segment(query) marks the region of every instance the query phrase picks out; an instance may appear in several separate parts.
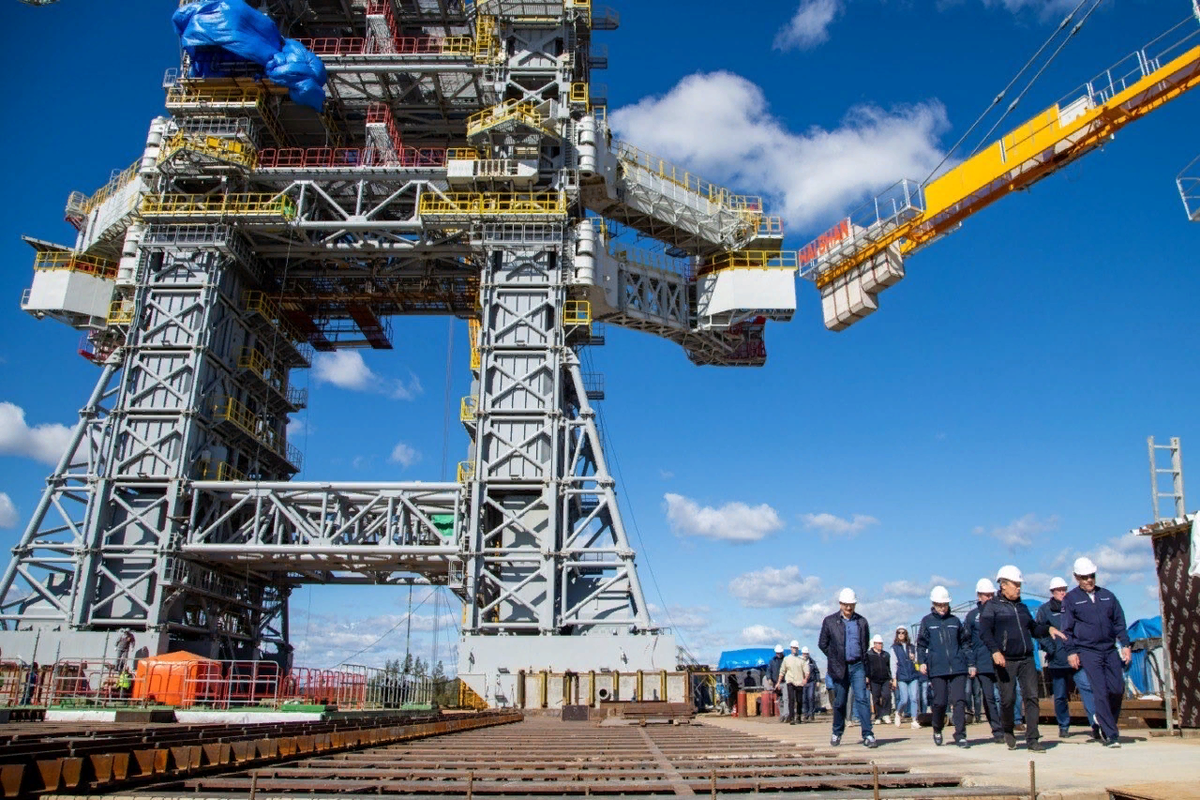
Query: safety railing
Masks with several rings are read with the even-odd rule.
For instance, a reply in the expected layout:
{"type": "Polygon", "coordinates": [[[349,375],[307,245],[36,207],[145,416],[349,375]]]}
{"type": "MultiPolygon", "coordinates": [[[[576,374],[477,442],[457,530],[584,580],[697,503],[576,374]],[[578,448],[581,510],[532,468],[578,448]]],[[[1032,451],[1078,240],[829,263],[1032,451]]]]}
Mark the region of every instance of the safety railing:
{"type": "Polygon", "coordinates": [[[855,209],[851,214],[815,239],[799,251],[800,276],[814,280],[831,265],[883,240],[899,227],[924,212],[925,204],[922,187],[913,181],[901,180],[874,198],[855,209]]]}
{"type": "Polygon", "coordinates": [[[460,421],[465,422],[474,422],[476,417],[477,403],[477,399],[473,396],[466,396],[461,399],[460,408],[460,421]]]}
{"type": "Polygon", "coordinates": [[[476,371],[480,369],[481,365],[481,351],[480,347],[481,321],[475,317],[468,319],[468,334],[470,350],[470,368],[476,371]]]}
{"type": "Polygon", "coordinates": [[[617,147],[617,157],[624,162],[715,203],[740,213],[762,213],[763,205],[761,197],[735,194],[728,189],[712,183],[669,162],[621,141],[617,147]]]}
{"type": "Polygon", "coordinates": [[[299,449],[285,440],[284,436],[265,420],[257,415],[235,398],[227,396],[218,399],[213,408],[213,422],[227,421],[246,435],[298,469],[302,468],[303,456],[299,449]]]}
{"type": "Polygon", "coordinates": [[[458,463],[456,471],[456,478],[458,483],[465,484],[473,480],[475,473],[475,465],[473,461],[462,461],[458,463]]]}
{"type": "Polygon", "coordinates": [[[201,84],[189,84],[177,83],[167,89],[166,105],[168,109],[206,108],[257,107],[264,101],[265,93],[263,88],[255,86],[209,86],[201,84]]]}
{"type": "Polygon", "coordinates": [[[117,274],[117,266],[114,262],[90,256],[79,255],[66,251],[44,251],[36,254],[34,261],[34,269],[42,271],[53,271],[62,270],[83,273],[110,280],[115,278],[117,274]]]}
{"type": "Polygon", "coordinates": [[[298,353],[305,362],[309,361],[311,347],[303,336],[286,318],[279,307],[271,297],[261,290],[247,290],[242,297],[244,309],[249,313],[258,315],[295,347],[298,353]]]}
{"type": "Polygon", "coordinates": [[[136,178],[141,163],[140,159],[123,170],[114,170],[108,182],[94,193],[80,202],[75,198],[69,198],[69,208],[72,204],[70,200],[75,199],[74,205],[78,206],[81,211],[85,215],[96,209],[106,200],[117,193],[126,185],[136,178]]]}
{"type": "Polygon", "coordinates": [[[555,192],[538,193],[451,193],[443,195],[428,193],[422,195],[418,207],[419,215],[428,219],[444,218],[463,219],[504,216],[536,217],[565,215],[567,210],[565,195],[555,192]]]}
{"type": "Polygon", "coordinates": [[[447,158],[447,150],[443,148],[426,148],[402,147],[392,151],[376,147],[358,148],[267,148],[258,152],[257,169],[346,169],[392,167],[415,168],[444,168],[447,158]]]}
{"type": "Polygon", "coordinates": [[[571,84],[568,99],[571,104],[576,104],[587,105],[589,102],[589,84],[585,82],[581,82],[571,84]]]}
{"type": "Polygon", "coordinates": [[[119,298],[112,301],[106,319],[108,325],[119,325],[132,324],[134,317],[134,302],[132,298],[119,298]]]}
{"type": "Polygon", "coordinates": [[[1200,157],[1197,157],[1185,167],[1176,180],[1180,195],[1189,219],[1193,221],[1200,221],[1200,157]]]}
{"type": "Polygon", "coordinates": [[[254,147],[244,142],[217,136],[179,131],[171,136],[164,142],[158,159],[160,163],[168,159],[178,152],[184,150],[209,156],[216,159],[253,169],[256,162],[254,147]]]}
{"type": "Polygon", "coordinates": [[[798,268],[798,254],[794,251],[764,251],[747,250],[720,253],[708,258],[696,270],[700,274],[730,269],[783,269],[794,270],[798,268]]]}
{"type": "Polygon", "coordinates": [[[546,120],[538,110],[534,102],[525,100],[509,100],[470,116],[467,122],[467,136],[471,137],[507,122],[514,121],[521,122],[535,129],[540,130],[551,135],[555,135],[554,131],[549,127],[546,120]]]}
{"type": "Polygon", "coordinates": [[[182,218],[205,217],[242,217],[286,221],[290,222],[296,218],[297,208],[294,200],[286,195],[261,193],[233,193],[209,195],[183,194],[151,194],[144,197],[139,207],[139,214],[146,218],[163,217],[182,218]]]}
{"type": "Polygon", "coordinates": [[[229,481],[242,481],[246,480],[246,475],[225,461],[214,463],[207,463],[202,472],[205,480],[229,481]]]}
{"type": "Polygon", "coordinates": [[[665,272],[672,273],[690,281],[694,276],[694,270],[691,263],[687,259],[671,257],[659,252],[631,246],[620,242],[614,242],[609,245],[609,253],[614,259],[643,268],[665,272]]]}
{"type": "Polygon", "coordinates": [[[574,327],[581,326],[589,326],[592,320],[590,302],[585,300],[568,300],[564,302],[563,321],[564,326],[574,327]]]}
{"type": "Polygon", "coordinates": [[[1064,97],[1058,104],[1060,108],[1066,108],[1083,96],[1093,107],[1107,102],[1174,59],[1182,55],[1200,40],[1200,28],[1196,27],[1192,19],[1187,19],[1148,43],[1142,48],[1128,55],[1064,97]]]}
{"type": "Polygon", "coordinates": [[[427,36],[398,36],[394,37],[334,37],[302,38],[297,40],[319,57],[381,55],[472,56],[476,48],[476,40],[469,36],[431,37],[427,36]]]}

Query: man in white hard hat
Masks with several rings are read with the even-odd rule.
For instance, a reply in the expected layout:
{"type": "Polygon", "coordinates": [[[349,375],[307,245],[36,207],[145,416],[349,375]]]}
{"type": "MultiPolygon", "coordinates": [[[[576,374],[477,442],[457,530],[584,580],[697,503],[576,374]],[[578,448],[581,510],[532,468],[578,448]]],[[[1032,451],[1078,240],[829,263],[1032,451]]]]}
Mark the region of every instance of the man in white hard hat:
{"type": "Polygon", "coordinates": [[[871,646],[867,653],[867,676],[869,681],[874,712],[875,723],[889,724],[892,701],[891,680],[892,669],[890,653],[884,649],[883,637],[877,634],[872,637],[871,646]]]}
{"type": "Polygon", "coordinates": [[[835,697],[831,746],[839,745],[845,729],[847,694],[853,694],[855,711],[861,723],[863,745],[869,748],[876,747],[868,699],[868,685],[864,660],[869,647],[870,634],[868,621],[856,612],[857,597],[853,589],[844,587],[838,595],[839,610],[823,619],[818,646],[827,658],[827,676],[834,683],[835,697]]]}
{"type": "Polygon", "coordinates": [[[818,694],[821,678],[819,669],[815,661],[811,658],[810,649],[804,645],[801,649],[801,658],[805,661],[808,672],[808,678],[803,688],[802,693],[801,721],[813,721],[818,705],[818,694]]]}
{"type": "Polygon", "coordinates": [[[1068,662],[1072,668],[1082,668],[1091,683],[1096,719],[1108,747],[1120,748],[1117,724],[1124,694],[1122,663],[1128,665],[1132,657],[1124,612],[1113,592],[1096,585],[1097,566],[1089,559],[1081,556],[1074,563],[1073,572],[1078,585],[1066,594],[1063,601],[1063,630],[1067,637],[1068,662]],[[1116,648],[1120,644],[1119,656],[1116,648]]]}
{"type": "MultiPolygon", "coordinates": [[[[1055,703],[1055,714],[1060,738],[1067,738],[1070,733],[1069,692],[1069,679],[1076,675],[1075,683],[1089,720],[1094,720],[1093,697],[1086,674],[1071,667],[1068,660],[1068,649],[1065,641],[1060,641],[1051,635],[1037,640],[1043,652],[1043,663],[1050,675],[1055,703]]],[[[1062,577],[1053,577],[1049,584],[1050,599],[1039,607],[1035,616],[1036,622],[1062,629],[1063,602],[1068,590],[1068,585],[1062,577]]]]}
{"type": "Polygon", "coordinates": [[[780,681],[784,684],[788,697],[787,703],[789,711],[787,719],[790,724],[796,724],[800,721],[802,705],[802,696],[803,688],[807,683],[809,677],[807,659],[803,659],[800,654],[800,644],[796,639],[790,642],[791,653],[784,658],[780,671],[780,681]]]}
{"type": "Polygon", "coordinates": [[[979,616],[983,608],[995,595],[995,587],[991,580],[985,577],[978,580],[975,588],[977,601],[976,607],[970,610],[964,619],[963,624],[972,637],[973,663],[976,669],[976,675],[969,680],[968,705],[973,707],[975,719],[979,719],[979,711],[973,700],[978,689],[982,712],[986,717],[994,741],[999,742],[1004,741],[1003,730],[1001,723],[997,693],[995,666],[991,654],[984,644],[979,631],[979,616]]]}
{"type": "Polygon", "coordinates": [[[1017,747],[1014,731],[1014,712],[1018,681],[1024,705],[1027,749],[1036,753],[1046,750],[1039,740],[1039,696],[1035,663],[1034,638],[1048,635],[1063,636],[1056,628],[1036,623],[1029,609],[1021,599],[1022,574],[1016,566],[1006,564],[997,574],[1000,593],[985,605],[979,615],[980,634],[991,656],[996,669],[996,677],[1000,692],[1001,723],[1006,744],[1011,751],[1017,747]]]}
{"type": "Polygon", "coordinates": [[[787,722],[786,706],[787,694],[780,680],[780,672],[785,655],[785,650],[782,644],[777,644],[774,650],[775,654],[767,666],[766,686],[771,689],[778,699],[778,715],[781,722],[787,722]]]}
{"type": "Polygon", "coordinates": [[[965,689],[968,676],[974,676],[972,637],[955,614],[950,612],[951,596],[945,586],[933,586],[930,596],[931,611],[921,622],[917,638],[918,659],[921,672],[929,676],[933,692],[932,713],[933,741],[940,747],[943,743],[942,731],[946,720],[947,707],[951,707],[951,716],[955,730],[954,743],[962,749],[968,746],[965,723],[965,689]]]}

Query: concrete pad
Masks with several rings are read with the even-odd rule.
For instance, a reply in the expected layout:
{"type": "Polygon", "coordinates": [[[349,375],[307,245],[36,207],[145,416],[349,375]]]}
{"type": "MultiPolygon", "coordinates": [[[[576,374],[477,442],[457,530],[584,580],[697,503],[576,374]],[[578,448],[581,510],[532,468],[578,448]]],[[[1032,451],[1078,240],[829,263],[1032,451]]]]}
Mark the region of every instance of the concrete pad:
{"type": "Polygon", "coordinates": [[[323,712],[282,712],[260,711],[193,711],[177,710],[175,714],[176,720],[181,723],[199,724],[204,723],[227,724],[261,724],[295,722],[316,722],[323,721],[324,716],[323,712]]]}
{"type": "Polygon", "coordinates": [[[1140,781],[1195,783],[1200,777],[1200,740],[1151,737],[1146,729],[1122,733],[1122,750],[1110,750],[1093,741],[1082,729],[1066,740],[1059,740],[1054,725],[1042,727],[1044,753],[1029,753],[1021,739],[1017,751],[1008,751],[1005,745],[992,743],[987,723],[968,725],[967,734],[972,747],[963,751],[951,744],[951,728],[944,731],[946,744],[940,748],[933,743],[931,728],[912,730],[909,726],[879,725],[873,729],[879,746],[870,752],[861,746],[861,728],[848,725],[839,748],[830,748],[831,716],[821,715],[816,722],[790,725],[759,717],[741,718],[705,714],[696,718],[698,722],[838,753],[869,754],[880,763],[906,765],[914,772],[962,774],[965,786],[1022,788],[1027,794],[1030,786],[1030,761],[1034,761],[1036,784],[1040,800],[1108,800],[1108,787],[1130,787],[1140,781]]]}

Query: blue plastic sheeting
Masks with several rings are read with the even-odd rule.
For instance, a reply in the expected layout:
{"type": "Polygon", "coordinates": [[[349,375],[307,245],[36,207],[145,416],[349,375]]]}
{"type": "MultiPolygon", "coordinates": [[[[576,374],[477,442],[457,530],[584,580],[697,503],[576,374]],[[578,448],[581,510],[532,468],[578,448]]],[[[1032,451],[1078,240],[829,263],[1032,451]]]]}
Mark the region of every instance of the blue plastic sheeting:
{"type": "Polygon", "coordinates": [[[721,653],[718,666],[719,671],[742,669],[751,669],[765,666],[775,655],[773,648],[750,648],[738,650],[726,651],[721,653]]]}
{"type": "Polygon", "coordinates": [[[1162,616],[1156,616],[1158,617],[1139,619],[1128,626],[1128,634],[1131,641],[1135,641],[1143,639],[1162,638],[1162,616]]]}
{"type": "Polygon", "coordinates": [[[325,67],[319,58],[297,41],[283,38],[274,22],[267,16],[249,6],[242,0],[208,0],[182,6],[174,13],[172,21],[183,48],[192,59],[192,78],[229,74],[229,63],[212,57],[212,49],[217,48],[237,58],[263,67],[267,78],[287,88],[293,101],[321,111],[324,101],[324,87],[327,77],[325,67]]]}
{"type": "Polygon", "coordinates": [[[1147,693],[1151,687],[1151,669],[1147,651],[1139,650],[1132,653],[1131,663],[1128,668],[1128,675],[1139,693],[1147,693]]]}

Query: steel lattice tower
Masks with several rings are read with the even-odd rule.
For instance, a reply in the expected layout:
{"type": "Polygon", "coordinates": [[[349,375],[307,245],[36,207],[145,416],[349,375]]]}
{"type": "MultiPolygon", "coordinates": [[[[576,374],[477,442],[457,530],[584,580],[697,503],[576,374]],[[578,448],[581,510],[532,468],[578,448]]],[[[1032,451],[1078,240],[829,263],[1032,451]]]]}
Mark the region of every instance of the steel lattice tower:
{"type": "Polygon", "coordinates": [[[601,342],[600,321],[670,338],[697,364],[761,365],[765,321],[791,318],[796,255],[779,252],[783,231],[757,198],[735,195],[611,138],[602,91],[590,78],[607,60],[592,34],[617,28],[616,13],[581,0],[483,0],[477,2],[272,0],[263,11],[323,59],[330,75],[323,114],[298,105],[252,70],[222,78],[188,79],[188,65],[167,75],[167,116],[153,121],[142,158],[93,196],[71,195],[66,213],[79,232],[73,248],[36,241],[35,277],[23,308],[89,331],[91,359],[102,367],[97,386],[4,575],[1,640],[5,654],[98,657],[126,626],[150,652],[184,649],[213,657],[244,658],[270,643],[285,649],[288,594],[301,583],[395,583],[417,574],[457,592],[467,608],[458,670],[484,694],[517,669],[672,669],[676,662],[674,638],[652,626],[590,401],[602,392],[580,369],[580,350],[601,342]],[[292,481],[301,456],[286,438],[287,418],[307,401],[291,379],[317,352],[346,347],[391,348],[391,317],[448,313],[470,321],[474,383],[461,415],[473,444],[455,483],[304,483],[292,481]],[[657,238],[668,254],[632,248],[622,232],[657,238]]]}

